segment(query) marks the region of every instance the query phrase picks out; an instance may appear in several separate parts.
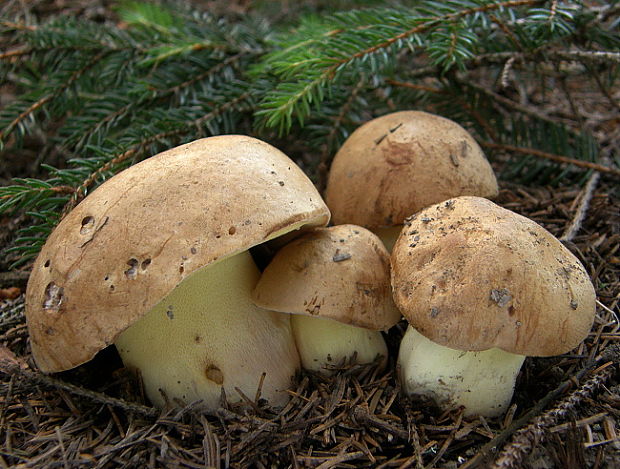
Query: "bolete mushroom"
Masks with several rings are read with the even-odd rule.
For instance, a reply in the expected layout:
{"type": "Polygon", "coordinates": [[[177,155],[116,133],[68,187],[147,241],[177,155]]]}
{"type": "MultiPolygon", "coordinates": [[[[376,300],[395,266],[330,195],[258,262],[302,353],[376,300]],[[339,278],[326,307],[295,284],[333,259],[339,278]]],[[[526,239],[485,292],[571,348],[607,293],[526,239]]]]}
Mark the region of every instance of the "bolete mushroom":
{"type": "Polygon", "coordinates": [[[572,253],[547,231],[533,221],[479,197],[458,197],[427,208],[407,219],[392,252],[392,285],[395,302],[411,325],[402,341],[398,359],[403,387],[406,393],[429,396],[445,407],[465,406],[467,415],[495,416],[504,412],[511,400],[517,375],[526,356],[552,356],[565,353],[576,347],[589,333],[595,314],[595,291],[586,271],[572,253]]]}
{"type": "Polygon", "coordinates": [[[498,188],[494,173],[478,144],[466,130],[451,120],[422,111],[401,111],[382,116],[365,123],[351,134],[334,157],[330,170],[326,189],[325,200],[332,214],[332,221],[335,225],[349,223],[363,226],[378,234],[390,251],[399,233],[406,217],[430,205],[458,196],[473,195],[490,198],[497,196],[498,188]]]}
{"type": "Polygon", "coordinates": [[[325,372],[329,365],[335,365],[356,354],[356,363],[370,363],[380,355],[387,359],[387,348],[380,331],[389,329],[402,317],[391,297],[389,266],[389,255],[379,239],[372,233],[364,228],[352,225],[340,225],[327,228],[317,228],[303,235],[280,249],[262,274],[253,293],[254,302],[260,307],[281,312],[292,313],[291,323],[303,368],[325,372]]]}
{"type": "Polygon", "coordinates": [[[223,387],[231,401],[239,398],[236,388],[253,399],[265,372],[262,395],[275,405],[282,404],[299,362],[287,316],[255,307],[249,297],[260,275],[248,250],[253,246],[296,229],[327,224],[330,213],[311,182],[286,155],[266,143],[248,136],[230,135],[202,139],[168,150],[126,169],[97,188],[57,225],[37,258],[27,287],[26,312],[34,359],[44,373],[69,369],[84,363],[109,344],[115,343],[126,366],[140,369],[148,398],[159,407],[178,398],[186,403],[202,398],[210,409],[218,406],[223,387]]]}

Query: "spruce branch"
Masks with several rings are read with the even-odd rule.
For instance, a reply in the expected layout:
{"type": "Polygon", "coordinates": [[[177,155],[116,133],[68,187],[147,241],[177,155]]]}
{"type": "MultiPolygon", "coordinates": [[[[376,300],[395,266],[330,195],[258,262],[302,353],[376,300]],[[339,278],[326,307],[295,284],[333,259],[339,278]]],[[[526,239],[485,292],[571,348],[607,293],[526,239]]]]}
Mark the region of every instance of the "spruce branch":
{"type": "Polygon", "coordinates": [[[11,133],[13,129],[38,110],[45,105],[56,98],[79,79],[87,70],[97,64],[109,51],[102,51],[96,55],[82,67],[77,70],[70,76],[66,82],[48,94],[44,95],[22,112],[2,130],[0,130],[0,151],[7,135],[11,133]]]}
{"type": "MultiPolygon", "coordinates": [[[[319,104],[324,98],[327,88],[337,80],[348,67],[357,62],[366,60],[378,66],[380,61],[387,62],[395,55],[390,49],[394,46],[413,46],[422,42],[420,35],[435,29],[435,39],[441,38],[449,42],[448,52],[436,52],[435,58],[447,68],[457,62],[457,56],[470,57],[468,49],[457,49],[457,39],[459,35],[455,33],[440,33],[444,25],[454,24],[466,17],[497,10],[540,4],[542,0],[513,0],[504,2],[490,3],[454,11],[454,6],[448,3],[442,7],[450,12],[428,17],[420,17],[414,16],[407,19],[415,25],[399,33],[394,27],[381,30],[371,38],[375,44],[365,48],[368,30],[352,29],[350,33],[358,33],[357,39],[353,34],[342,41],[343,29],[330,33],[329,40],[322,44],[316,43],[311,51],[314,55],[307,54],[303,59],[291,63],[289,68],[282,67],[282,55],[278,55],[278,61],[271,64],[281,76],[289,81],[281,84],[276,90],[266,96],[257,115],[263,117],[265,126],[279,129],[280,134],[290,130],[294,113],[301,124],[310,113],[310,104],[319,104]]],[[[461,36],[465,44],[473,42],[473,36],[466,34],[463,29],[461,36]]],[[[431,3],[426,8],[442,8],[435,3],[431,3]]],[[[438,46],[436,51],[442,50],[438,46]]]]}
{"type": "Polygon", "coordinates": [[[155,142],[173,137],[177,137],[189,133],[191,129],[202,127],[206,122],[219,116],[247,100],[251,97],[251,93],[247,92],[240,95],[236,98],[214,109],[210,112],[190,122],[186,122],[182,125],[175,129],[158,133],[142,140],[123,152],[115,156],[92,172],[78,187],[74,189],[70,200],[63,209],[63,217],[82,200],[89,188],[104,174],[135,156],[155,142]]]}
{"type": "Polygon", "coordinates": [[[188,78],[184,76],[185,81],[161,88],[155,83],[137,83],[127,93],[139,97],[131,100],[131,96],[119,96],[120,107],[111,109],[109,113],[101,116],[101,110],[106,108],[110,101],[109,96],[107,99],[95,100],[79,115],[69,121],[66,126],[67,131],[64,144],[67,148],[71,147],[78,150],[90,144],[105,133],[109,131],[110,127],[134,111],[138,111],[151,105],[181,93],[186,89],[191,90],[194,85],[216,79],[218,74],[225,72],[226,68],[231,66],[237,68],[241,59],[247,54],[243,52],[230,56],[216,63],[211,67],[195,75],[188,78]],[[86,128],[81,124],[87,123],[86,128]],[[88,115],[92,111],[94,115],[88,115]]]}

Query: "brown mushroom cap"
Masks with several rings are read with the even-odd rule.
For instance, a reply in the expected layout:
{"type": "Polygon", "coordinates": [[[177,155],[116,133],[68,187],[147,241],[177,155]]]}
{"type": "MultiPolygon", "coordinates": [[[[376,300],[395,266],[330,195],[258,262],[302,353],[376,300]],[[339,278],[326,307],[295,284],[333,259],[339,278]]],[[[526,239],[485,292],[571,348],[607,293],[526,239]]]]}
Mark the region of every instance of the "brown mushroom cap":
{"type": "Polygon", "coordinates": [[[330,171],[326,191],[326,202],[331,211],[333,224],[351,223],[371,228],[401,224],[405,218],[427,206],[456,196],[473,195],[484,197],[495,197],[498,192],[497,182],[492,169],[479,146],[467,131],[451,120],[425,112],[415,111],[403,111],[386,115],[367,122],[352,133],[335,156],[330,171]]]}
{"type": "Polygon", "coordinates": [[[574,255],[546,230],[531,220],[500,207],[486,199],[475,197],[459,197],[432,206],[408,218],[392,253],[392,283],[395,302],[412,326],[432,341],[451,348],[470,351],[480,351],[495,347],[520,355],[551,356],[568,352],[579,344],[589,332],[595,315],[595,291],[586,271],[574,255]]]}
{"type": "Polygon", "coordinates": [[[35,262],[26,293],[26,311],[34,358],[45,373],[69,369],[87,361],[154,306],[191,273],[216,261],[247,249],[281,233],[305,225],[325,225],[329,219],[329,211],[309,179],[286,155],[268,144],[250,137],[232,135],[201,139],[161,153],[131,167],[107,181],[85,199],[62,220],[50,236],[35,262]]]}
{"type": "Polygon", "coordinates": [[[286,245],[279,251],[263,273],[253,293],[253,300],[260,307],[272,310],[332,319],[343,323],[374,330],[385,330],[393,326],[402,317],[391,299],[389,264],[389,254],[379,239],[370,231],[355,225],[340,225],[327,228],[317,228],[286,245]]]}

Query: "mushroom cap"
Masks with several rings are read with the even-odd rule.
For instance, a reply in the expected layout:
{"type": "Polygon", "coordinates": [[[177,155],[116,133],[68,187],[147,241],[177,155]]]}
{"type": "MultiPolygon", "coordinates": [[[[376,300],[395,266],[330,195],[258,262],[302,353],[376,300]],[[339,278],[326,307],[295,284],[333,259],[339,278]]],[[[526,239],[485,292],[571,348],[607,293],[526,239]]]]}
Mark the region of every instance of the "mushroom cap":
{"type": "Polygon", "coordinates": [[[430,207],[408,218],[392,253],[392,285],[395,302],[412,326],[429,339],[441,345],[467,351],[480,351],[496,347],[508,352],[524,355],[549,356],[565,353],[577,346],[587,335],[591,328],[595,313],[595,291],[586,271],[574,255],[552,235],[534,221],[498,206],[487,199],[475,197],[458,197],[430,207]]]}
{"type": "Polygon", "coordinates": [[[166,151],[134,165],[111,178],[90,194],[58,224],[41,251],[33,267],[26,292],[26,313],[34,357],[39,367],[46,372],[65,370],[86,362],[155,305],[193,272],[218,260],[248,249],[284,232],[306,225],[325,225],[329,220],[329,211],[310,180],[286,155],[265,142],[247,136],[229,135],[201,139],[166,151]]]}
{"type": "Polygon", "coordinates": [[[281,248],[264,271],[253,292],[253,300],[260,307],[271,310],[332,319],[343,323],[374,330],[385,330],[397,323],[401,316],[391,297],[389,266],[389,254],[378,237],[362,227],[351,225],[340,225],[327,228],[316,228],[281,248]]]}
{"type": "Polygon", "coordinates": [[[334,157],[330,170],[326,191],[326,202],[331,211],[333,224],[351,223],[371,228],[383,226],[400,225],[406,217],[430,205],[456,196],[473,195],[484,197],[495,197],[498,192],[497,182],[493,171],[479,146],[469,133],[458,124],[448,119],[421,111],[403,111],[386,115],[367,122],[352,133],[334,157]]]}

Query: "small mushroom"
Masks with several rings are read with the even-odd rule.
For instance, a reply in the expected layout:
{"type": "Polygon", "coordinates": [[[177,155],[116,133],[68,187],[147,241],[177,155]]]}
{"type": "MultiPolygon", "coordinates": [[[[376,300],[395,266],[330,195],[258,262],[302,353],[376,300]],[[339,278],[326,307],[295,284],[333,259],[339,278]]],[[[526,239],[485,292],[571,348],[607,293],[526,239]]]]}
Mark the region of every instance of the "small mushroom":
{"type": "Polygon", "coordinates": [[[380,355],[387,359],[387,348],[380,331],[386,330],[395,324],[401,316],[392,300],[389,279],[389,255],[379,239],[368,230],[354,225],[341,225],[328,228],[316,228],[281,248],[263,273],[253,293],[254,302],[260,307],[281,312],[292,313],[291,322],[302,365],[305,369],[325,371],[330,364],[335,365],[356,354],[357,363],[370,363],[380,355]]]}
{"type": "Polygon", "coordinates": [[[249,297],[260,275],[248,249],[296,229],[327,224],[330,214],[312,183],[288,157],[270,145],[250,137],[228,135],[197,140],[149,158],[112,177],[84,199],[52,232],[35,263],[26,294],[26,312],[34,359],[43,372],[62,371],[84,363],[109,344],[115,343],[126,366],[139,369],[150,401],[161,407],[178,399],[187,402],[203,399],[208,407],[217,408],[223,388],[231,401],[240,399],[237,389],[253,399],[265,372],[261,395],[275,405],[282,404],[299,363],[288,316],[254,307],[249,297]]]}
{"type": "Polygon", "coordinates": [[[352,133],[335,156],[330,169],[326,190],[326,202],[332,214],[332,221],[335,225],[349,223],[363,226],[378,234],[390,251],[399,234],[404,218],[428,206],[457,196],[472,195],[491,198],[497,195],[498,187],[494,173],[479,146],[469,133],[458,124],[446,118],[420,111],[401,111],[382,116],[367,122],[352,133]]]}
{"type": "Polygon", "coordinates": [[[526,356],[553,356],[571,351],[588,335],[595,315],[595,291],[586,271],[575,257],[552,235],[535,222],[479,197],[458,197],[429,207],[407,219],[392,252],[392,285],[395,302],[410,324],[401,344],[398,360],[405,393],[427,395],[445,407],[464,406],[467,415],[497,416],[505,411],[512,397],[516,378],[526,356]]]}

